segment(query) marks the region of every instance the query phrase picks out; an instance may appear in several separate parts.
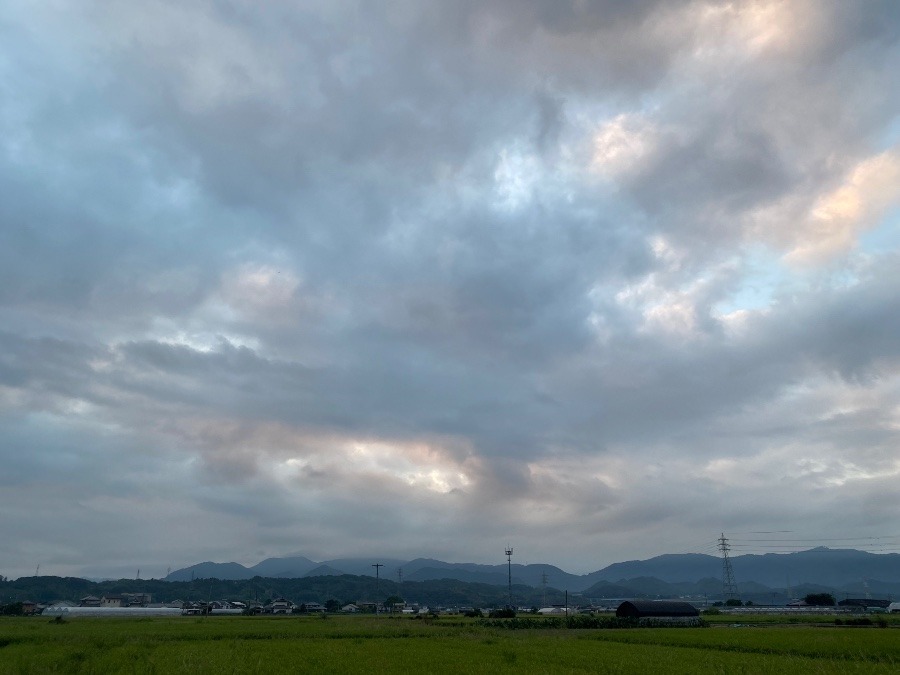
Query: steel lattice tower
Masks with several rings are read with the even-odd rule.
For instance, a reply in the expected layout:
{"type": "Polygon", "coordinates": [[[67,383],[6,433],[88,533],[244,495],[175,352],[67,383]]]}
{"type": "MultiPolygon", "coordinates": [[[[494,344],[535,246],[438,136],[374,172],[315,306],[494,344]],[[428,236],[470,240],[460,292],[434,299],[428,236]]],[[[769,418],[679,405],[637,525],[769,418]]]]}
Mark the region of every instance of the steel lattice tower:
{"type": "Polygon", "coordinates": [[[723,557],[723,600],[735,599],[739,599],[739,595],[731,563],[728,554],[730,547],[728,543],[728,539],[722,533],[718,541],[718,548],[723,557]]]}

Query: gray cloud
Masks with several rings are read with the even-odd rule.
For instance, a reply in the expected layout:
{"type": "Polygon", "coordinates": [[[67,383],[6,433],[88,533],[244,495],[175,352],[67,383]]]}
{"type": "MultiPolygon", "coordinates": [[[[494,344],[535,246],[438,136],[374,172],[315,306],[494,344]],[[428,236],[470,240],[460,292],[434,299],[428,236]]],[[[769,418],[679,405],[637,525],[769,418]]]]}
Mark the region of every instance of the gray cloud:
{"type": "Polygon", "coordinates": [[[762,2],[740,4],[677,2],[389,3],[378,8],[340,3],[65,4],[53,13],[14,3],[0,10],[0,447],[4,541],[18,541],[3,574],[82,571],[101,558],[117,569],[284,554],[432,556],[492,561],[500,542],[532,541],[529,556],[585,572],[616,560],[672,550],[729,528],[772,527],[792,513],[792,529],[823,537],[833,528],[878,534],[891,528],[898,371],[896,190],[898,21],[894,3],[762,2]],[[116,537],[145,532],[139,547],[123,553],[116,537]]]}

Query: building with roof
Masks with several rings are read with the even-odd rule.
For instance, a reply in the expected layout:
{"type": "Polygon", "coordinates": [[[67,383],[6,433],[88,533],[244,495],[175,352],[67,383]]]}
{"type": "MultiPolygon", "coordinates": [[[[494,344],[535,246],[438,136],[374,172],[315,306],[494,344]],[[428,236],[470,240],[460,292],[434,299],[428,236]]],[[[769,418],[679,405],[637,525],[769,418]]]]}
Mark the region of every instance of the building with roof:
{"type": "Polygon", "coordinates": [[[694,617],[699,616],[699,610],[693,605],[685,601],[663,600],[629,600],[621,603],[616,611],[616,617],[639,618],[651,617],[655,618],[666,617],[694,617]]]}
{"type": "Polygon", "coordinates": [[[616,611],[616,617],[636,619],[641,623],[699,625],[700,621],[699,610],[693,605],[685,601],[662,600],[629,600],[621,603],[616,611]]]}

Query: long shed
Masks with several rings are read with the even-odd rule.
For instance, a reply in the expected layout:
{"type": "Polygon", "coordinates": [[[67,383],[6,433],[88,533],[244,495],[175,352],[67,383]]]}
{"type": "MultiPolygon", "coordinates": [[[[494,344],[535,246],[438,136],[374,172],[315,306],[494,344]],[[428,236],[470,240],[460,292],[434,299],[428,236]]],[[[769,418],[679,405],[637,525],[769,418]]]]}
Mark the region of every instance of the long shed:
{"type": "Polygon", "coordinates": [[[622,602],[616,610],[616,617],[641,618],[686,617],[699,617],[699,610],[688,602],[665,600],[631,600],[622,602]]]}

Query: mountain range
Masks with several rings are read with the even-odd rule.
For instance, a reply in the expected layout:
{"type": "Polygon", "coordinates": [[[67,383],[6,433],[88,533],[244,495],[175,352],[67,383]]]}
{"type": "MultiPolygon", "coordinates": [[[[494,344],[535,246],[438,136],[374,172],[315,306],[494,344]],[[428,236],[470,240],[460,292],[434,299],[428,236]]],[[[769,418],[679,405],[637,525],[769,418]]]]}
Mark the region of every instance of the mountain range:
{"type": "MultiPolygon", "coordinates": [[[[834,549],[820,547],[801,552],[738,555],[731,558],[732,568],[739,587],[760,592],[770,589],[787,589],[800,586],[847,587],[895,592],[900,580],[900,553],[877,554],[851,549],[834,549]]],[[[294,578],[345,575],[376,576],[376,565],[382,579],[424,581],[446,579],[503,586],[508,583],[507,564],[487,565],[471,563],[452,563],[426,558],[407,560],[377,558],[346,558],[316,562],[302,555],[279,558],[268,558],[249,568],[234,562],[203,562],[171,572],[165,581],[186,581],[203,578],[242,580],[255,577],[294,578]]],[[[579,592],[610,586],[630,587],[629,580],[656,580],[666,585],[713,582],[721,587],[723,564],[722,558],[703,554],[665,554],[648,559],[615,563],[597,571],[582,575],[572,574],[550,564],[512,564],[512,584],[540,587],[545,583],[549,587],[579,592]]]]}

